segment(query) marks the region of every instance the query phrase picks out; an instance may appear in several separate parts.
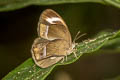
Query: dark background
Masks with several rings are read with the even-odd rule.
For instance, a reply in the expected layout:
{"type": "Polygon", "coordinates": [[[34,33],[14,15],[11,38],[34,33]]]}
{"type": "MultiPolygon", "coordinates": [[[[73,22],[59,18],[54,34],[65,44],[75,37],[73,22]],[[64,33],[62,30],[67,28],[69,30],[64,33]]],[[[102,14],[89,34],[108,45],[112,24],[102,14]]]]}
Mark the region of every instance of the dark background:
{"type": "MultiPolygon", "coordinates": [[[[96,35],[98,32],[109,29],[114,31],[120,29],[120,10],[117,8],[111,6],[107,6],[99,4],[91,3],[82,3],[80,4],[65,4],[50,6],[30,6],[23,9],[16,10],[14,11],[4,12],[0,12],[0,64],[0,78],[4,77],[6,74],[22,63],[26,60],[31,57],[31,51],[30,53],[31,46],[34,40],[37,36],[37,25],[40,14],[42,11],[48,8],[52,9],[59,13],[63,18],[68,26],[70,31],[73,38],[79,30],[83,33],[87,33],[87,35],[80,40],[78,41],[83,41],[81,40],[86,39],[96,35]]],[[[77,62],[64,66],[58,66],[47,78],[47,80],[51,80],[54,78],[55,74],[59,72],[60,71],[64,71],[68,73],[72,78],[74,80],[103,80],[104,78],[108,78],[115,77],[119,75],[120,75],[120,54],[119,52],[113,53],[115,52],[106,52],[102,53],[98,51],[97,54],[86,54],[81,57],[77,62]]]]}

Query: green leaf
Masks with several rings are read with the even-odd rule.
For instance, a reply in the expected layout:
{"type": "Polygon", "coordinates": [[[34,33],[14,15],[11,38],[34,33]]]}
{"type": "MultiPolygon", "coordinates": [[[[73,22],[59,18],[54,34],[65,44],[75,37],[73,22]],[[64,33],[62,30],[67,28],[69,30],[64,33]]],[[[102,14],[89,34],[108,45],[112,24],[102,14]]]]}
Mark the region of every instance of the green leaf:
{"type": "Polygon", "coordinates": [[[120,80],[120,76],[115,77],[110,79],[103,79],[106,80],[120,80]]]}
{"type": "Polygon", "coordinates": [[[74,54],[68,55],[67,62],[66,59],[63,63],[59,62],[56,64],[50,67],[43,69],[44,68],[40,68],[36,66],[31,58],[26,61],[21,65],[12,71],[1,80],[43,80],[48,76],[55,66],[60,65],[64,65],[72,63],[79,59],[80,57],[81,56],[86,53],[90,53],[94,52],[98,50],[108,42],[111,40],[115,39],[119,37],[120,37],[120,31],[117,32],[111,32],[103,33],[99,35],[98,34],[95,38],[87,40],[86,40],[80,43],[76,46],[77,52],[76,51],[77,58],[75,58],[74,54]]]}
{"type": "Polygon", "coordinates": [[[119,8],[120,8],[120,0],[103,0],[108,4],[113,5],[119,8]]]}
{"type": "Polygon", "coordinates": [[[120,38],[115,38],[117,39],[110,40],[106,45],[105,44],[103,48],[106,49],[116,50],[120,50],[120,38]]]}
{"type": "Polygon", "coordinates": [[[1,80],[33,80],[31,79],[36,80],[44,80],[47,75],[50,73],[48,72],[52,72],[51,71],[54,67],[54,66],[44,69],[42,69],[35,65],[32,59],[33,58],[29,58],[29,59],[24,62],[24,63],[19,66],[14,70],[11,72],[1,80]]]}
{"type": "Polygon", "coordinates": [[[117,6],[119,8],[120,8],[120,4],[119,6],[120,1],[118,0],[0,0],[0,12],[5,11],[6,11],[14,10],[26,7],[32,5],[53,5],[57,4],[70,3],[79,3],[83,2],[81,3],[86,2],[91,2],[104,4],[108,3],[106,4],[112,4],[110,5],[117,6]]]}
{"type": "Polygon", "coordinates": [[[52,5],[56,4],[69,3],[74,3],[87,2],[95,2],[100,3],[103,1],[99,0],[0,0],[0,11],[6,11],[13,10],[25,7],[31,5],[52,5]]]}

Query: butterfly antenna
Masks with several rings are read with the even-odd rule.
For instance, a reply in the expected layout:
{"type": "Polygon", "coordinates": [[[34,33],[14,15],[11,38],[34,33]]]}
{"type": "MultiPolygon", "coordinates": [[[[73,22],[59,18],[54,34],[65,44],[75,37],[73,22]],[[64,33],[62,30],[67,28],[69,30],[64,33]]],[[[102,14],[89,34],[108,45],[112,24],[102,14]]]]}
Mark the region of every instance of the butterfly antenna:
{"type": "Polygon", "coordinates": [[[76,41],[78,36],[80,33],[80,31],[78,31],[73,41],[74,44],[75,42],[76,41]]]}
{"type": "Polygon", "coordinates": [[[86,35],[86,33],[82,34],[75,39],[77,40],[82,37],[86,35]]]}
{"type": "Polygon", "coordinates": [[[80,35],[79,36],[80,32],[79,30],[75,37],[73,41],[73,43],[76,43],[74,42],[85,35],[87,34],[85,33],[80,35]]]}

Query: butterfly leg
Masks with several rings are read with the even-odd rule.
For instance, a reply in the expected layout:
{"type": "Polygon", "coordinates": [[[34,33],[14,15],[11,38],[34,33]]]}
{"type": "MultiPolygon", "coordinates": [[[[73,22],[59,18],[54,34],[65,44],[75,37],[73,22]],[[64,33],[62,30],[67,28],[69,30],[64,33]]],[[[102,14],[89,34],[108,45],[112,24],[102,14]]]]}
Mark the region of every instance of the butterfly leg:
{"type": "Polygon", "coordinates": [[[64,58],[63,56],[61,63],[65,62],[64,61],[64,58]]]}
{"type": "Polygon", "coordinates": [[[67,55],[65,57],[67,62],[67,55]]]}
{"type": "Polygon", "coordinates": [[[67,56],[66,54],[63,58],[63,63],[64,61],[65,60],[67,61],[67,56]],[[65,58],[65,59],[64,59],[64,58],[65,58]]]}
{"type": "Polygon", "coordinates": [[[73,52],[74,56],[77,58],[76,52],[73,52]]]}
{"type": "Polygon", "coordinates": [[[73,51],[72,51],[76,59],[77,58],[78,58],[76,53],[77,51],[77,49],[73,49],[73,51]]]}

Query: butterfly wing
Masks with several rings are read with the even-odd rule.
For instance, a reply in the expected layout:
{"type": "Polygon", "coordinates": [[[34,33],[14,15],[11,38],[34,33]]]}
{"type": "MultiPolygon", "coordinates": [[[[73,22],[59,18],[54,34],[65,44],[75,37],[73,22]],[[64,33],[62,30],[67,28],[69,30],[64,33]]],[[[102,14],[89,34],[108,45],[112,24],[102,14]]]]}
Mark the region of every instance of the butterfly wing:
{"type": "Polygon", "coordinates": [[[67,26],[66,25],[61,17],[54,11],[50,9],[48,9],[44,11],[43,12],[40,17],[40,19],[38,25],[38,34],[40,39],[37,40],[37,38],[34,42],[32,48],[32,56],[36,64],[40,67],[45,68],[50,66],[56,63],[62,59],[63,57],[67,55],[67,52],[72,45],[71,36],[67,26]]]}
{"type": "Polygon", "coordinates": [[[46,50],[48,57],[49,55],[54,56],[66,56],[67,54],[68,49],[69,51],[69,46],[66,40],[62,39],[55,39],[57,40],[50,41],[49,44],[46,45],[46,50]]]}
{"type": "Polygon", "coordinates": [[[40,19],[38,25],[38,35],[43,38],[46,39],[50,40],[59,39],[65,39],[68,43],[70,46],[72,42],[71,40],[71,36],[67,26],[61,17],[54,11],[50,9],[46,9],[48,10],[43,11],[40,17],[40,19]]]}
{"type": "Polygon", "coordinates": [[[50,42],[48,40],[41,38],[36,38],[34,41],[34,42],[32,46],[31,53],[32,51],[32,56],[34,60],[35,61],[40,60],[44,58],[46,58],[47,55],[46,50],[46,45],[50,42]]]}
{"type": "Polygon", "coordinates": [[[68,55],[66,54],[69,48],[69,46],[66,46],[67,42],[66,41],[62,39],[58,39],[50,41],[42,38],[37,38],[34,42],[33,46],[32,47],[32,51],[31,49],[32,53],[32,56],[35,62],[38,66],[43,68],[48,67],[56,63],[62,59],[65,55],[68,55]],[[53,57],[55,58],[52,58],[53,57]]]}
{"type": "Polygon", "coordinates": [[[53,57],[53,60],[52,57],[50,57],[39,61],[36,63],[38,66],[42,68],[46,68],[51,66],[61,60],[63,57],[53,57]]]}

